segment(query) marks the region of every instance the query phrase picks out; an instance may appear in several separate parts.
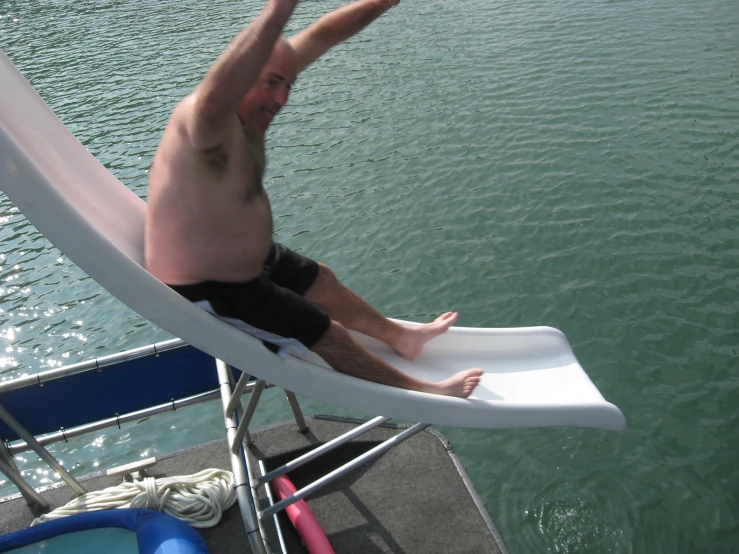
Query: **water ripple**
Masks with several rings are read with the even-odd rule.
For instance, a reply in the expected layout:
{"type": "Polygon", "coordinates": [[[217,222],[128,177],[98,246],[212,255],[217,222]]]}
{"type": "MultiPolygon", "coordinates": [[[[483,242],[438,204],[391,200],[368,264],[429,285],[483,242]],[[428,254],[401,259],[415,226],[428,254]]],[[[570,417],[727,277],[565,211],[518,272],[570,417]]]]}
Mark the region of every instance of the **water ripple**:
{"type": "MultiPolygon", "coordinates": [[[[426,320],[449,308],[460,310],[464,326],[554,325],[566,331],[581,362],[606,397],[624,409],[631,430],[620,435],[581,430],[447,431],[513,552],[729,552],[737,543],[736,465],[732,445],[738,442],[739,381],[733,376],[739,354],[739,258],[736,177],[739,172],[739,64],[739,13],[734,0],[539,2],[436,1],[405,2],[305,72],[270,136],[270,163],[266,185],[273,203],[277,239],[330,265],[351,286],[389,315],[426,320]]],[[[260,6],[229,1],[167,3],[7,0],[0,8],[0,45],[82,143],[134,192],[145,196],[148,166],[172,106],[192,89],[229,40],[260,6]]],[[[4,196],[0,201],[0,380],[166,338],[100,289],[32,228],[4,196]]],[[[218,436],[221,422],[203,408],[196,416],[149,421],[115,433],[84,438],[55,450],[76,473],[218,436]]],[[[290,24],[289,35],[342,1],[301,2],[290,24]]],[[[35,460],[18,461],[37,480],[52,479],[35,460]]],[[[282,404],[273,403],[265,420],[290,417],[282,404]]]]}

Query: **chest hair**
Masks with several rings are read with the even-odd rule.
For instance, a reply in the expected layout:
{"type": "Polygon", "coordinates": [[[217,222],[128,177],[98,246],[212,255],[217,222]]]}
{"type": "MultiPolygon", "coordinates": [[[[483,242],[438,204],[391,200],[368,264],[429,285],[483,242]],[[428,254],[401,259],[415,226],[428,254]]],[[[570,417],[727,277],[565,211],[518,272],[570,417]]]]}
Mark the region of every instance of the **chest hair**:
{"type": "MultiPolygon", "coordinates": [[[[247,174],[243,175],[244,183],[242,191],[242,197],[246,202],[264,194],[263,179],[266,163],[266,158],[263,141],[244,130],[243,150],[237,154],[246,157],[246,162],[244,166],[247,174]]],[[[204,151],[206,162],[209,168],[220,178],[225,178],[231,161],[229,151],[222,145],[218,145],[204,151]]]]}

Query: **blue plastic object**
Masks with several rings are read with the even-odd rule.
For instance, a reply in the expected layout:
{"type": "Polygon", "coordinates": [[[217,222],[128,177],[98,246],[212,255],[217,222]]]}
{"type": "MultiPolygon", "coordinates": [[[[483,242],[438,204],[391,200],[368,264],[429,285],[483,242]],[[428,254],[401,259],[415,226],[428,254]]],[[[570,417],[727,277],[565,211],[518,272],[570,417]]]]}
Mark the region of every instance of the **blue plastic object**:
{"type": "Polygon", "coordinates": [[[130,530],[136,534],[139,554],[208,554],[207,548],[203,540],[195,530],[185,523],[169,515],[144,509],[116,509],[80,514],[47,522],[19,531],[0,536],[0,553],[38,543],[60,535],[99,528],[121,528],[130,530]]]}

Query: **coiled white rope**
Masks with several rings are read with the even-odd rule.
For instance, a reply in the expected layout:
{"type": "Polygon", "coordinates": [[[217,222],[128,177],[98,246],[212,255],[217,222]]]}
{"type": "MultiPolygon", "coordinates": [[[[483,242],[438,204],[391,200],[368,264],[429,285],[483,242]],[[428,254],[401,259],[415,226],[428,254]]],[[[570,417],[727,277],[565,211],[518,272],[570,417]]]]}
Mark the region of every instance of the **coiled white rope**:
{"type": "Polygon", "coordinates": [[[233,473],[218,469],[207,469],[192,475],[167,477],[158,479],[148,477],[98,491],[90,492],[71,501],[65,505],[35,519],[31,525],[80,513],[115,508],[143,508],[167,513],[197,528],[207,528],[217,525],[224,511],[230,508],[236,501],[233,473]]]}

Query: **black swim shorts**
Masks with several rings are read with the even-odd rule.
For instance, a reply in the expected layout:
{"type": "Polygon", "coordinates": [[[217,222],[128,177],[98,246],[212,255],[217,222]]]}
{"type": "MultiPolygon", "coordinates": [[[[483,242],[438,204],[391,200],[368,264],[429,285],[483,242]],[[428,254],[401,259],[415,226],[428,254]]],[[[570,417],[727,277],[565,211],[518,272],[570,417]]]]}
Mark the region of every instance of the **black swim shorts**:
{"type": "Polygon", "coordinates": [[[189,285],[168,285],[174,290],[192,302],[264,342],[267,347],[281,355],[292,353],[303,354],[317,342],[330,325],[330,318],[321,308],[302,297],[314,282],[318,274],[318,263],[292,251],[280,243],[273,243],[262,274],[247,283],[230,283],[210,281],[189,285]]]}

